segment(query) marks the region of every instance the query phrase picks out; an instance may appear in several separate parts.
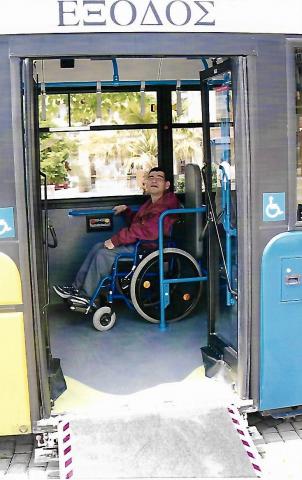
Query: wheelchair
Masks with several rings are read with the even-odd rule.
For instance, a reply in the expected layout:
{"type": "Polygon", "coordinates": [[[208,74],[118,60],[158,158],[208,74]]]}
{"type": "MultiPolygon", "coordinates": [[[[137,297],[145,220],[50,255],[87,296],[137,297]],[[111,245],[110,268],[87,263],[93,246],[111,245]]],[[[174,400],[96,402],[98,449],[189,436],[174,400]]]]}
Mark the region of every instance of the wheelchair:
{"type": "MultiPolygon", "coordinates": [[[[160,323],[160,305],[159,256],[159,250],[156,246],[156,241],[149,242],[144,240],[135,244],[133,253],[121,253],[115,259],[111,274],[105,277],[101,278],[88,304],[84,304],[75,300],[70,300],[70,309],[88,314],[93,313],[93,326],[99,331],[106,331],[112,328],[116,321],[116,314],[113,309],[115,300],[121,300],[125,302],[128,308],[136,310],[143,319],[155,324],[160,323]],[[106,297],[105,305],[98,305],[98,299],[106,297]]],[[[173,227],[173,233],[164,240],[163,257],[163,267],[165,282],[171,280],[169,287],[169,301],[165,306],[165,317],[167,322],[174,322],[184,319],[193,311],[199,302],[201,295],[203,282],[197,279],[204,279],[201,264],[203,245],[201,234],[203,227],[203,213],[191,213],[184,216],[184,221],[181,225],[183,230],[181,233],[183,248],[178,248],[174,233],[177,228],[178,222],[173,227]],[[182,281],[182,279],[191,279],[191,281],[182,281]]],[[[201,172],[198,166],[194,164],[188,164],[185,171],[185,208],[193,208],[200,207],[202,198],[201,172]]]]}

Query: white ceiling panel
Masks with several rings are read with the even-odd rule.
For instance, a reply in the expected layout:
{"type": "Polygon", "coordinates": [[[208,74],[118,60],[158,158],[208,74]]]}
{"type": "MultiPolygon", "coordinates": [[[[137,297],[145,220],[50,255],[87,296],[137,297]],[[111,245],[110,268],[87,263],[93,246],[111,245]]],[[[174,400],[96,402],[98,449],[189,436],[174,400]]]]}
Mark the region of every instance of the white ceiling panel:
{"type": "MultiPolygon", "coordinates": [[[[119,81],[133,81],[176,80],[198,80],[199,76],[199,71],[203,69],[203,65],[201,59],[173,58],[117,58],[119,81]]],[[[70,69],[68,68],[60,68],[60,59],[48,59],[43,61],[43,69],[41,60],[36,60],[36,67],[39,77],[39,81],[43,81],[43,72],[44,70],[44,82],[49,83],[72,82],[82,82],[113,81],[113,66],[111,60],[89,59],[75,59],[75,67],[70,69]]]]}

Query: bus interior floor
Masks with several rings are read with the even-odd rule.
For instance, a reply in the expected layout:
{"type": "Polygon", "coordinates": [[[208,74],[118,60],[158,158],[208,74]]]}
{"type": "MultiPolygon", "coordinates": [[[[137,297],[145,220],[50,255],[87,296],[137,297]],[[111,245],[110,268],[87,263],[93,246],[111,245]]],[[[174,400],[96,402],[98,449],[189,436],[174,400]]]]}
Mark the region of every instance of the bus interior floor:
{"type": "MultiPolygon", "coordinates": [[[[93,327],[91,317],[69,311],[65,305],[53,305],[49,312],[49,323],[52,355],[61,359],[61,364],[68,388],[56,402],[55,411],[66,411],[91,410],[100,404],[118,402],[132,399],[138,403],[150,401],[164,402],[175,396],[179,398],[180,392],[189,391],[188,386],[199,389],[204,387],[205,378],[200,347],[204,345],[207,333],[206,314],[198,310],[188,318],[182,321],[170,324],[165,332],[160,331],[157,325],[142,320],[136,312],[128,310],[124,304],[118,304],[116,309],[117,321],[114,327],[106,332],[98,332],[93,327]],[[183,389],[184,382],[188,387],[183,389]]],[[[188,400],[193,396],[187,394],[188,400]]]]}

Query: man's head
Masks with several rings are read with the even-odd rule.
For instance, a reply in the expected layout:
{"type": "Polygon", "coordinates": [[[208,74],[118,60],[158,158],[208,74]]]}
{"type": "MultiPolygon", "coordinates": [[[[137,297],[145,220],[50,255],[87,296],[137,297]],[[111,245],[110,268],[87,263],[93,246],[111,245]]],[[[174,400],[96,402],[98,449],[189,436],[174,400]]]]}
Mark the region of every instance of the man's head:
{"type": "Polygon", "coordinates": [[[151,195],[151,197],[157,199],[161,197],[170,187],[170,183],[166,177],[165,171],[159,167],[153,167],[149,172],[146,179],[146,189],[147,193],[151,195]]]}

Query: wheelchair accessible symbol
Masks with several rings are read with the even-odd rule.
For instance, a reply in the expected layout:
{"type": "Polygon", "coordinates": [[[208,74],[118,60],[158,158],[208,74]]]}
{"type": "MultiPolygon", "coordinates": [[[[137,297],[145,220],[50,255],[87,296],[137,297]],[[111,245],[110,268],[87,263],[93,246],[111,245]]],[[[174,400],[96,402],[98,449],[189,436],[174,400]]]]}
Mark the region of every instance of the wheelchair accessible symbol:
{"type": "Polygon", "coordinates": [[[9,227],[5,219],[0,219],[0,236],[5,234],[6,233],[11,231],[12,229],[12,227],[9,227]]]}
{"type": "Polygon", "coordinates": [[[14,211],[13,207],[9,207],[7,208],[0,208],[0,239],[7,238],[14,238],[15,236],[14,215],[14,211]]]}
{"type": "Polygon", "coordinates": [[[267,222],[270,221],[280,221],[285,220],[285,192],[281,192],[277,193],[263,193],[263,221],[267,222]]]}

